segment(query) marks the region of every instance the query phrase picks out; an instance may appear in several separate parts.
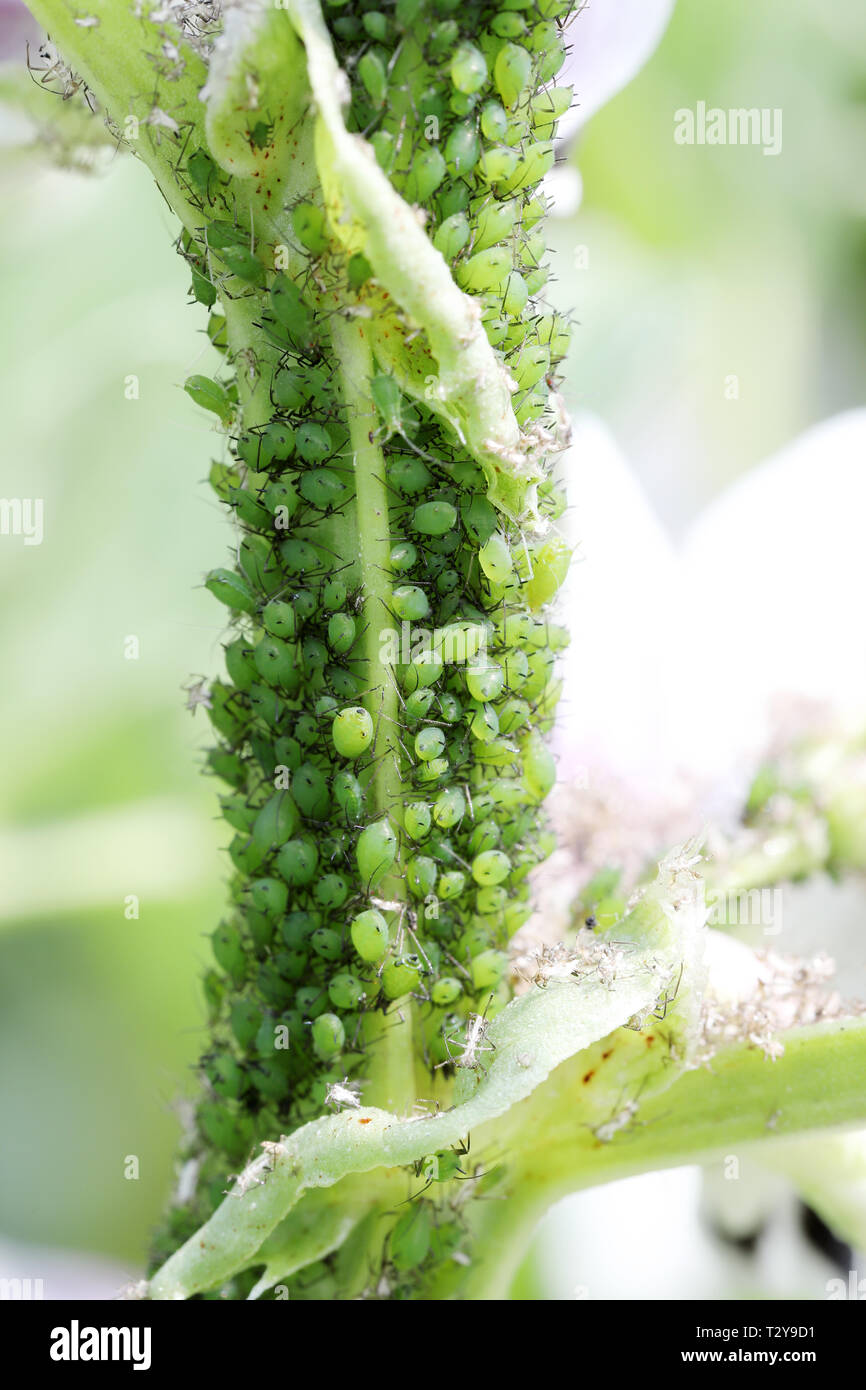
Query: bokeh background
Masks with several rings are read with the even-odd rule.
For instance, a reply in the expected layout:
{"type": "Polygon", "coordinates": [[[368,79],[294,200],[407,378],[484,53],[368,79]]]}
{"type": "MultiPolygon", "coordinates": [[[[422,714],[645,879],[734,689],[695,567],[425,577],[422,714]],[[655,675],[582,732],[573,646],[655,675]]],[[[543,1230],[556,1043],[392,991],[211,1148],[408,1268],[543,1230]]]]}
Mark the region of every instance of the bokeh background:
{"type": "MultiPolygon", "coordinates": [[[[215,787],[198,775],[209,725],[184,709],[183,686],[218,669],[223,628],[201,576],[230,553],[231,534],[205,480],[223,442],[180,389],[185,376],[210,364],[202,311],[187,304],[187,274],[173,250],[171,218],[142,169],[118,155],[98,175],[56,170],[45,155],[22,148],[20,121],[2,106],[0,229],[0,497],[44,498],[45,536],[40,547],[0,536],[0,725],[4,729],[0,802],[0,1258],[4,1272],[26,1274],[20,1247],[43,1246],[111,1259],[76,1287],[99,1293],[140,1271],[148,1236],[170,1187],[179,1098],[191,1092],[204,1019],[197,981],[222,904],[226,835],[214,816],[215,787]],[[126,1178],[129,1155],[138,1158],[138,1179],[126,1178]]],[[[556,302],[577,317],[565,391],[572,406],[600,416],[630,462],[670,536],[679,537],[713,496],[813,423],[863,402],[866,361],[866,193],[861,171],[866,119],[866,22],[861,1],[678,1],[667,31],[639,74],[575,135],[557,183],[560,210],[552,225],[556,302]],[[677,146],[672,112],[699,102],[783,109],[783,151],[776,159],[756,148],[677,146]],[[739,398],[725,396],[731,373],[739,379],[739,398]]],[[[578,1200],[580,1241],[557,1245],[550,1224],[520,1285],[524,1297],[677,1296],[677,1229],[685,1209],[707,1296],[761,1285],[761,1276],[728,1253],[709,1254],[689,1203],[699,1175],[653,1177],[639,1200],[613,1190],[578,1200]],[[651,1294],[605,1238],[616,1211],[625,1213],[660,1282],[651,1294]]],[[[2,56],[20,70],[30,29],[16,4],[0,5],[2,56]]],[[[53,1293],[65,1292],[70,1273],[58,1262],[53,1293]]],[[[572,35],[580,70],[580,20],[572,35]]],[[[57,98],[43,96],[46,122],[57,98]]]]}

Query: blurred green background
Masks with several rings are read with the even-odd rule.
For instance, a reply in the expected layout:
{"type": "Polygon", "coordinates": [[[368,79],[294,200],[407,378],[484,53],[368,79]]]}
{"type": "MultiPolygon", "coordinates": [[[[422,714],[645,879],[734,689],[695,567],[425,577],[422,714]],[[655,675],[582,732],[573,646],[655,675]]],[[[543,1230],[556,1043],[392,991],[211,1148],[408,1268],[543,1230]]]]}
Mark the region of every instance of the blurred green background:
{"type": "MultiPolygon", "coordinates": [[[[203,312],[186,304],[187,276],[172,248],[171,218],[142,169],[119,157],[100,178],[52,171],[44,160],[0,150],[0,301],[3,305],[0,496],[45,499],[45,536],[41,547],[0,536],[3,766],[0,818],[0,1232],[5,1238],[106,1252],[135,1272],[170,1183],[178,1097],[190,1092],[203,1019],[197,981],[223,897],[225,833],[214,818],[215,788],[197,775],[209,725],[183,709],[183,684],[218,669],[222,628],[217,606],[201,587],[203,572],[227,556],[232,535],[204,480],[222,442],[180,389],[189,372],[209,370],[203,312]],[[139,1180],[123,1177],[128,1155],[139,1158],[139,1180]],[[131,893],[141,902],[137,921],[124,914],[131,893]],[[141,644],[138,660],[123,655],[130,636],[141,644]],[[138,377],[138,400],[125,398],[128,377],[138,377]]],[[[640,76],[594,118],[574,149],[585,189],[579,211],[553,222],[557,302],[578,317],[568,368],[570,404],[598,412],[613,430],[673,534],[720,488],[815,421],[862,400],[866,346],[866,192],[858,159],[866,132],[863,6],[856,0],[819,8],[805,0],[735,0],[723,7],[681,0],[667,34],[640,76]],[[783,154],[771,159],[755,148],[678,146],[672,139],[674,110],[697,103],[783,108],[783,154]],[[739,400],[725,399],[725,377],[739,378],[739,400]]]]}

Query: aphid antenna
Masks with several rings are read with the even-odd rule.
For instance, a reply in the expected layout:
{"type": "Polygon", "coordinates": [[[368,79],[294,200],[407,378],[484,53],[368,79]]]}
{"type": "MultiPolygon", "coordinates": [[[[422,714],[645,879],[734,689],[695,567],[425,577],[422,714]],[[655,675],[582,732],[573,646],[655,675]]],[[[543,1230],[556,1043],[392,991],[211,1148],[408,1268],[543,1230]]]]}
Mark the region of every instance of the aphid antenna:
{"type": "Polygon", "coordinates": [[[408,926],[406,929],[416,948],[419,955],[421,956],[428,968],[428,971],[433,972],[433,968],[429,958],[424,950],[422,945],[418,937],[412,927],[408,926]]]}
{"type": "Polygon", "coordinates": [[[444,952],[445,957],[449,960],[458,971],[465,975],[467,979],[471,979],[471,972],[452,954],[448,952],[444,952]]]}

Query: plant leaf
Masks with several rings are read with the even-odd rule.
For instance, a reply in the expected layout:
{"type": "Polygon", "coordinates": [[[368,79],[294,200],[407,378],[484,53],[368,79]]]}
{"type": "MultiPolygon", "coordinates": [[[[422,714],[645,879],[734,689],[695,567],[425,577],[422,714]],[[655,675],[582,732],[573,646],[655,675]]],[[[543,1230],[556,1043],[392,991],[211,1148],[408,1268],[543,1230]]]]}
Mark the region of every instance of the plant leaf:
{"type": "Polygon", "coordinates": [[[308,1189],[330,1187],[348,1175],[407,1165],[425,1156],[458,1144],[472,1129],[497,1118],[534,1092],[560,1064],[655,1004],[661,983],[684,959],[684,942],[698,936],[703,917],[702,893],[696,893],[688,868],[674,855],[661,866],[659,877],[617,929],[617,938],[631,944],[614,981],[606,983],[598,972],[577,980],[557,980],[512,1000],[483,1033],[474,1067],[462,1067],[456,1106],[432,1117],[405,1119],[375,1108],[363,1108],[313,1121],[272,1145],[243,1172],[236,1187],[210,1219],[155,1275],[150,1285],[153,1299],[182,1298],[217,1285],[249,1266],[264,1262],[269,1270],[295,1268],[298,1252],[283,1242],[278,1257],[266,1256],[262,1245],[308,1189]]]}

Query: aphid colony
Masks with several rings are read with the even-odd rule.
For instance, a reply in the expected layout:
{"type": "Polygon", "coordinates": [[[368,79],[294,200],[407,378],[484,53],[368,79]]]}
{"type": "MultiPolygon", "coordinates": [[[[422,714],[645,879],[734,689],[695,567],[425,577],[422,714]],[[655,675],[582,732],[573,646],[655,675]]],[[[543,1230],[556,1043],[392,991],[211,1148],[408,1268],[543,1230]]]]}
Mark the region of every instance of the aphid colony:
{"type": "MultiPolygon", "coordinates": [[[[566,572],[569,554],[554,529],[564,501],[549,478],[540,485],[537,511],[513,518],[491,505],[482,468],[424,404],[402,395],[393,376],[379,369],[370,384],[370,440],[380,446],[388,515],[366,515],[355,494],[350,424],[330,350],[331,315],[376,313],[376,286],[363,255],[338,251],[316,199],[291,207],[294,263],[277,271],[272,250],[234,220],[228,181],[204,148],[186,150],[181,176],[202,213],[201,235],[182,237],[196,299],[211,308],[219,294],[251,304],[263,345],[252,371],[267,369],[268,418],[252,426],[240,408],[237,378],[252,364],[228,352],[223,382],[193,377],[187,390],[226,425],[233,457],[213,467],[211,483],[236,516],[236,566],[213,569],[205,583],[230,614],[224,678],[211,684],[205,707],[218,736],[207,765],[226,784],[221,809],[231,829],[231,911],[212,935],[216,966],[205,979],[213,1036],[203,1062],[207,1093],[197,1112],[204,1173],[195,1211],[175,1212],[171,1243],[188,1233],[225,1191],[225,1172],[259,1141],[322,1113],[326,1102],[351,1101],[382,1027],[397,1027],[410,996],[416,1045],[434,1076],[453,1066],[468,1022],[508,1000],[508,942],[529,915],[528,874],[553,848],[538,809],[554,780],[554,762],[543,741],[559,698],[554,658],[567,636],[544,615],[566,572]],[[433,648],[392,667],[379,666],[369,632],[383,619],[434,633],[433,648]],[[370,527],[387,540],[385,575],[364,570],[360,540],[370,527]],[[444,660],[443,634],[465,639],[463,658],[444,660]]],[[[563,59],[558,0],[488,4],[402,0],[386,12],[352,1],[326,13],[340,60],[352,83],[348,126],[365,134],[400,194],[414,205],[459,285],[478,299],[484,329],[508,365],[520,425],[548,425],[553,371],[567,347],[567,326],[535,300],[545,283],[539,181],[552,165],[554,122],[570,103],[570,90],[549,86],[563,59]]],[[[210,335],[225,350],[225,319],[212,312],[210,335]]],[[[480,1025],[471,1065],[486,1063],[480,1025]]]]}

